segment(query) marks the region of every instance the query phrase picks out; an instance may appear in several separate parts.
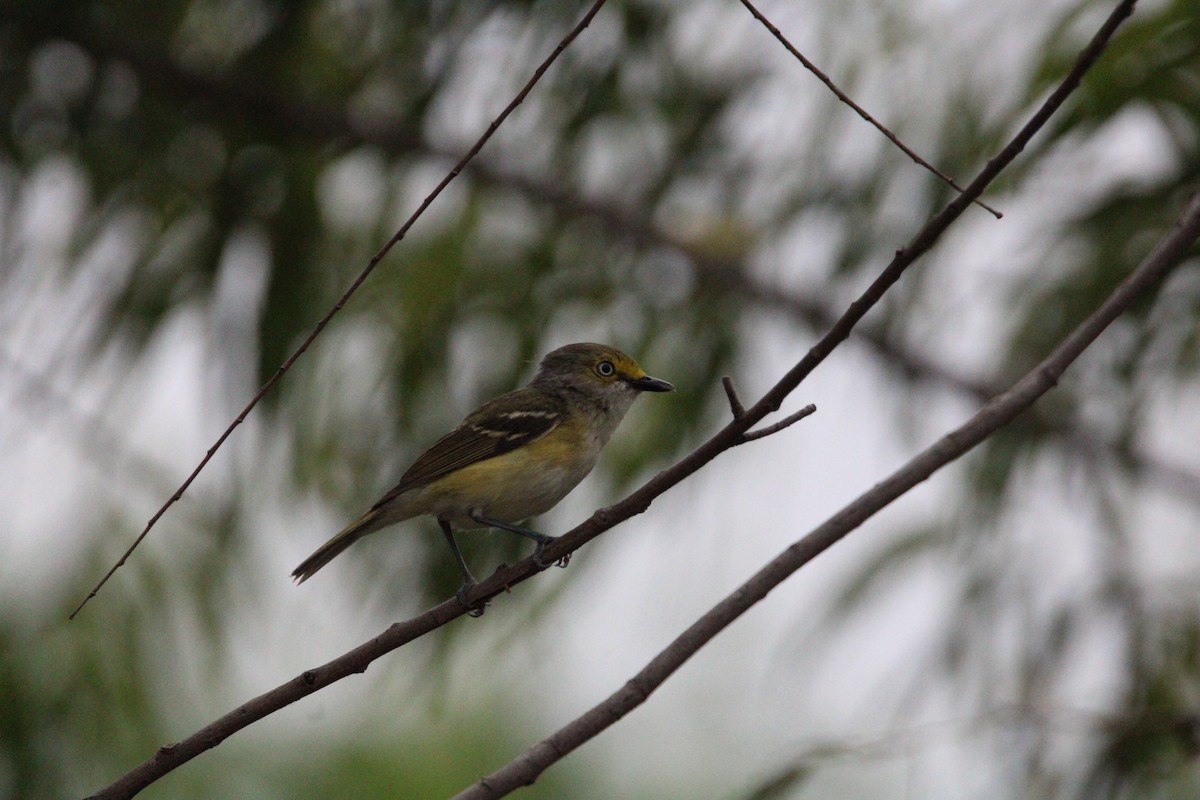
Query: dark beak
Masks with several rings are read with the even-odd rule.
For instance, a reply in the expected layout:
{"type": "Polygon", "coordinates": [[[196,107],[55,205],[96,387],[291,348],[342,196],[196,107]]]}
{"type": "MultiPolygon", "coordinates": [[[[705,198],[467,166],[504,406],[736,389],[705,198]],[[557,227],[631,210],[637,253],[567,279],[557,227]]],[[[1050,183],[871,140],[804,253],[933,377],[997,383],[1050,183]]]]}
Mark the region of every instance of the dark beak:
{"type": "Polygon", "coordinates": [[[631,386],[641,391],[662,392],[666,392],[673,391],[675,387],[668,382],[647,375],[640,378],[634,379],[627,379],[627,383],[631,386]]]}

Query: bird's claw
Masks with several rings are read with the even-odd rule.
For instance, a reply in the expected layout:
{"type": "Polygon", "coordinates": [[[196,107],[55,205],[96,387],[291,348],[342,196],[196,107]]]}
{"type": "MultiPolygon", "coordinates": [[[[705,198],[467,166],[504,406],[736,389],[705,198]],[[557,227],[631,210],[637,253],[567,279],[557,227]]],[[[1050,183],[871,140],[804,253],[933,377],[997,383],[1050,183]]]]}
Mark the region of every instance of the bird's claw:
{"type": "Polygon", "coordinates": [[[547,543],[555,541],[554,537],[546,537],[546,540],[539,540],[536,545],[532,558],[535,565],[540,569],[546,569],[552,566],[557,566],[564,569],[569,563],[571,555],[570,553],[565,554],[555,561],[548,563],[542,559],[542,554],[547,543]]]}
{"type": "Polygon", "coordinates": [[[466,610],[467,615],[476,618],[480,617],[484,614],[489,603],[485,600],[481,601],[475,605],[470,604],[467,599],[469,592],[477,584],[473,581],[462,585],[456,592],[456,597],[466,610]]]}

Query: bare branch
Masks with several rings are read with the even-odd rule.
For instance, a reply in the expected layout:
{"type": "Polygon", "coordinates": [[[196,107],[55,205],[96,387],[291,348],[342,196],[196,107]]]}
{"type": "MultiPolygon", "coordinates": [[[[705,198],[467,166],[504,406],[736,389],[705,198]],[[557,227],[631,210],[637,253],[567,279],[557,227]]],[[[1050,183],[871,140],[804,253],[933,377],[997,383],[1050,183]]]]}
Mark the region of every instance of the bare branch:
{"type": "Polygon", "coordinates": [[[782,420],[759,430],[749,431],[743,435],[742,441],[747,442],[766,437],[783,430],[817,411],[815,404],[809,404],[798,411],[788,416],[782,420]]]}
{"type": "Polygon", "coordinates": [[[522,89],[491,123],[484,133],[422,202],[397,231],[370,260],[329,311],[319,321],[299,347],[286,359],[209,449],[192,472],[172,495],[149,520],[142,532],[70,615],[68,619],[73,619],[108,580],[125,562],[165,512],[180,498],[226,440],[278,381],[307,350],[332,319],[343,307],[395,244],[402,240],[415,222],[446,187],[479,152],[507,118],[523,101],[545,72],[578,35],[588,26],[606,0],[596,0],[577,25],[568,32],[552,52],[538,67],[522,89]]]}
{"type": "MultiPolygon", "coordinates": [[[[1048,434],[1060,440],[1065,452],[1093,462],[1106,458],[1116,463],[1127,465],[1135,473],[1157,487],[1191,503],[1200,501],[1200,474],[1184,466],[1172,463],[1155,454],[1137,448],[1124,439],[1114,441],[1106,434],[1092,430],[1084,421],[1064,419],[1042,413],[1036,408],[1032,411],[1048,434]]],[[[852,340],[866,346],[882,359],[882,364],[898,371],[907,377],[960,394],[981,403],[1003,390],[1001,383],[968,375],[939,362],[925,353],[911,347],[896,337],[887,335],[876,325],[861,324],[857,327],[852,340]]],[[[834,324],[836,313],[814,300],[767,285],[746,274],[735,274],[732,268],[713,269],[712,279],[721,281],[723,287],[811,327],[826,328],[834,324]]],[[[704,264],[700,264],[702,277],[708,277],[704,264]]]]}
{"type": "MultiPolygon", "coordinates": [[[[544,563],[559,560],[616,525],[648,509],[653,500],[706,465],[723,452],[739,444],[748,429],[779,408],[782,400],[848,336],[856,324],[913,262],[931,248],[949,226],[1013,159],[1063,102],[1097,58],[1121,22],[1130,14],[1137,0],[1123,0],[1079,57],[1071,71],[1008,145],[997,154],[974,181],[916,234],[907,246],[899,251],[882,273],[799,362],[755,404],[675,464],[656,475],[619,503],[601,510],[547,546],[541,556],[544,563]]],[[[92,797],[96,798],[126,798],[252,723],[348,675],[364,671],[373,660],[466,613],[462,602],[450,600],[404,623],[396,623],[369,642],[315,670],[311,670],[241,706],[181,742],[165,747],[92,797]]],[[[530,557],[512,566],[505,565],[475,587],[465,599],[472,606],[506,591],[541,571],[530,557]]],[[[631,683],[628,688],[636,698],[638,685],[631,683]]]]}
{"type": "MultiPolygon", "coordinates": [[[[950,177],[942,172],[907,146],[889,129],[877,120],[838,87],[828,76],[796,48],[771,21],[767,18],[748,0],[740,0],[749,12],[809,71],[828,87],[840,101],[850,107],[862,118],[881,132],[897,147],[918,164],[961,193],[964,189],[950,177]]],[[[976,198],[975,203],[994,215],[996,219],[1001,219],[1003,214],[980,200],[976,198]]]]}
{"type": "Polygon", "coordinates": [[[731,413],[734,419],[739,419],[744,415],[745,411],[744,407],[740,400],[732,379],[730,376],[723,376],[722,382],[730,407],[731,413]]]}
{"type": "Polygon", "coordinates": [[[616,722],[642,703],[695,653],[791,575],[905,493],[1012,421],[1056,385],[1062,374],[1107,327],[1134,302],[1143,291],[1160,280],[1181,261],[1200,235],[1200,195],[1193,195],[1173,229],[1119,287],[1047,357],[1007,391],[993,399],[963,425],[949,433],[780,554],[688,628],[617,692],[492,774],[456,796],[455,800],[494,800],[535,781],[548,767],[616,722]]]}

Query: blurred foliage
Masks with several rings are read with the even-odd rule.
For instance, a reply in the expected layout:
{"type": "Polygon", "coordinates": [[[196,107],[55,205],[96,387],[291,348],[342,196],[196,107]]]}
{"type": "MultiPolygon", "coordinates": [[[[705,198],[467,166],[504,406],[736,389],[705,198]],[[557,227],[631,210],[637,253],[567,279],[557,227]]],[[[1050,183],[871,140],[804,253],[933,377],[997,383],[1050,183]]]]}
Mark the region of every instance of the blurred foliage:
{"type": "MultiPolygon", "coordinates": [[[[876,140],[847,155],[840,147],[863,123],[816,90],[801,95],[799,69],[781,101],[756,39],[738,44],[752,56],[721,57],[723,11],[710,4],[613,0],[470,167],[417,223],[256,414],[291,466],[293,487],[352,515],[377,498],[408,460],[479,401],[520,383],[547,348],[581,338],[608,339],[681,388],[670,405],[645,403],[604,459],[612,493],[691,444],[725,412],[720,375],[763,381],[742,371],[755,325],[782,312],[806,329],[873,273],[950,192],[876,140]],[[816,231],[814,255],[774,273],[765,267],[800,230],[816,231]],[[816,275],[803,295],[772,294],[816,275]],[[696,34],[696,19],[716,21],[719,34],[696,34]],[[778,120],[760,113],[770,103],[788,109],[778,120]]],[[[143,364],[161,333],[188,312],[204,315],[215,393],[240,405],[280,364],[583,12],[580,3],[189,0],[156,3],[5,0],[0,5],[0,310],[15,320],[48,276],[91,291],[66,340],[34,344],[59,375],[143,364]],[[63,242],[22,241],[13,232],[38,220],[22,203],[55,181],[83,186],[83,196],[48,210],[63,242]]],[[[1072,649],[1101,618],[1118,629],[1124,684],[1090,739],[1064,766],[1042,755],[1055,723],[1030,716],[1023,748],[995,747],[1026,769],[1007,797],[1181,797],[1194,795],[1200,601],[1193,592],[1148,593],[1129,564],[1128,492],[1155,478],[1137,446],[1150,404],[1163,381],[1186,390],[1196,373],[1200,288],[1184,274],[1136,308],[1088,371],[992,440],[971,462],[962,505],[885,543],[833,601],[828,625],[867,613],[925,560],[954,561],[961,569],[942,639],[919,663],[951,685],[980,707],[1001,699],[1035,708],[1055,681],[1069,681],[1072,649]],[[1037,480],[1071,481],[1090,476],[1086,513],[1096,515],[1097,577],[1077,595],[1034,609],[1019,546],[980,529],[1001,529],[1037,480]],[[1104,436],[1079,437],[1097,396],[1105,399],[1104,436]],[[997,632],[1006,613],[1025,622],[1019,647],[997,632]]],[[[140,760],[180,729],[154,676],[182,652],[147,633],[184,621],[209,636],[212,672],[223,664],[221,596],[238,581],[257,487],[247,486],[202,518],[186,571],[145,554],[128,594],[110,586],[103,608],[66,631],[30,631],[16,608],[0,615],[0,794],[36,798],[85,791],[140,760]]],[[[1058,260],[1011,287],[1011,337],[997,360],[996,384],[1032,365],[1115,285],[1169,223],[1200,170],[1200,19],[1191,0],[1171,0],[1137,12],[1049,131],[999,186],[1008,191],[1062,150],[1081,149],[1131,114],[1152,122],[1166,144],[1159,172],[1094,186],[1059,233],[1058,260]]],[[[496,725],[448,724],[433,737],[407,730],[394,749],[357,741],[313,759],[250,743],[237,777],[183,768],[155,791],[173,797],[231,794],[227,778],[251,796],[444,796],[529,741],[495,708],[496,725]]],[[[951,175],[969,176],[1065,71],[1105,4],[1079,2],[1048,35],[1016,108],[997,113],[988,87],[946,80],[931,159],[951,175]]],[[[878,355],[912,382],[912,395],[948,380],[899,357],[941,287],[924,270],[913,270],[878,312],[878,355]]],[[[445,597],[457,583],[438,536],[424,536],[396,555],[379,547],[360,569],[380,580],[408,563],[409,581],[370,581],[422,601],[445,597]]],[[[516,536],[464,541],[472,564],[518,559],[529,550],[516,536]]],[[[64,585],[73,593],[108,560],[110,542],[102,536],[64,585]]],[[[874,54],[847,47],[840,73],[852,95],[874,54]]],[[[897,9],[878,10],[897,49],[920,28],[897,9]]],[[[807,762],[759,794],[774,797],[811,783],[807,762]]],[[[894,118],[920,124],[925,106],[890,97],[894,118]]],[[[534,790],[547,797],[569,796],[554,772],[534,790]]]]}

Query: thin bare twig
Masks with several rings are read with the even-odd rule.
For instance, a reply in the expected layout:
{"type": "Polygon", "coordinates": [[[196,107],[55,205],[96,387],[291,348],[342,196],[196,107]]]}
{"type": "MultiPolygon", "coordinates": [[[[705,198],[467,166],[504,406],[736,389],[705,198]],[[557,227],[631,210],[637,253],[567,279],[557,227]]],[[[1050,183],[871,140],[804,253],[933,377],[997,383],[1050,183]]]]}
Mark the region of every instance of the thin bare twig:
{"type": "MultiPolygon", "coordinates": [[[[942,172],[906,145],[889,129],[877,120],[844,92],[820,69],[794,46],[775,25],[748,0],[741,0],[744,7],[809,71],[830,89],[840,101],[851,108],[862,118],[882,133],[897,147],[918,164],[961,193],[963,189],[954,179],[942,172]]],[[[996,219],[1001,219],[1003,214],[977,198],[975,203],[995,216],[996,219]]]]}
{"type": "Polygon", "coordinates": [[[1200,235],[1200,195],[1193,195],[1173,229],[1107,300],[1070,334],[1046,358],[1007,391],[992,400],[963,425],[949,433],[780,554],[688,628],[618,691],[543,741],[456,796],[453,800],[494,800],[535,781],[547,768],[622,718],[642,703],[695,653],[790,576],[898,498],[1009,423],[1055,386],[1063,373],[1107,327],[1145,291],[1177,266],[1200,235]]]}
{"type": "Polygon", "coordinates": [[[809,404],[798,411],[773,424],[758,430],[746,432],[742,438],[743,443],[766,437],[781,431],[816,412],[817,408],[814,404],[809,404]]]}
{"type": "MultiPolygon", "coordinates": [[[[923,227],[905,248],[901,249],[881,274],[797,365],[750,408],[672,466],[659,473],[619,503],[595,512],[591,517],[547,546],[542,555],[543,562],[557,561],[618,524],[648,509],[653,500],[691,475],[725,451],[738,445],[746,431],[777,409],[784,398],[850,334],[856,324],[902,274],[904,270],[936,243],[944,231],[1012,160],[1078,84],[1121,22],[1130,14],[1137,0],[1124,0],[1081,54],[1064,80],[1006,147],[992,159],[965,191],[923,227]]],[[[405,622],[392,625],[375,638],[318,668],[312,669],[238,707],[177,744],[167,745],[93,796],[98,799],[129,798],[149,784],[251,724],[347,676],[365,671],[372,661],[465,614],[465,605],[453,598],[405,622]]],[[[542,571],[528,558],[514,565],[503,565],[473,589],[465,599],[472,606],[508,590],[542,571]]]]}
{"type": "Polygon", "coordinates": [[[731,413],[734,419],[738,419],[744,415],[745,411],[744,407],[740,400],[732,379],[730,376],[723,376],[722,382],[730,407],[731,413]]]}
{"type": "Polygon", "coordinates": [[[446,187],[479,152],[507,118],[523,101],[545,72],[578,35],[587,28],[606,0],[596,0],[577,25],[568,32],[551,53],[537,68],[522,89],[491,123],[485,132],[423,201],[398,230],[371,259],[330,310],[319,321],[301,345],[286,359],[209,449],[196,467],[175,492],[150,519],[141,533],[120,558],[70,615],[71,620],[125,562],[165,512],[180,498],[226,440],[278,381],[304,353],[392,248],[404,237],[415,222],[446,187]]]}

